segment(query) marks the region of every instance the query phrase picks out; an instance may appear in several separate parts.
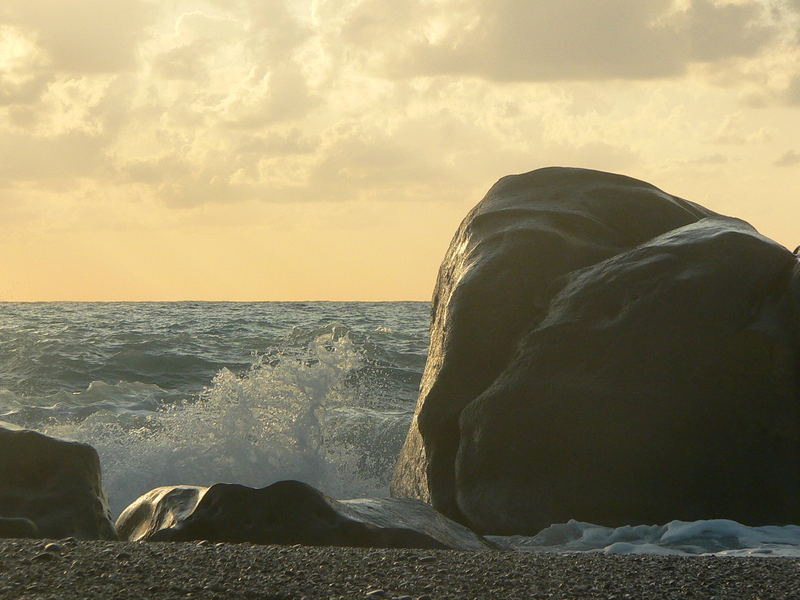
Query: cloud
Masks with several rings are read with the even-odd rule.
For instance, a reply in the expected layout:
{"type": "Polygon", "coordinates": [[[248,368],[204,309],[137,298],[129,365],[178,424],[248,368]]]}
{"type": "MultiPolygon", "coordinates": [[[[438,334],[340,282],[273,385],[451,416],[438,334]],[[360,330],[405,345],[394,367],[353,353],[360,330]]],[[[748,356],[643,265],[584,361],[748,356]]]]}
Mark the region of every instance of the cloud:
{"type": "Polygon", "coordinates": [[[800,75],[795,75],[790,81],[784,93],[784,98],[787,103],[791,105],[800,105],[800,75]]]}
{"type": "Polygon", "coordinates": [[[701,156],[690,161],[689,160],[690,164],[699,165],[712,166],[723,165],[729,163],[729,158],[722,154],[716,153],[713,154],[701,156]]]}
{"type": "Polygon", "coordinates": [[[791,11],[792,10],[800,12],[800,0],[779,0],[777,9],[785,8],[791,11]]]}
{"type": "Polygon", "coordinates": [[[207,67],[204,59],[213,52],[213,45],[205,40],[197,40],[192,42],[173,48],[162,53],[153,59],[152,66],[156,74],[164,79],[173,80],[184,80],[201,82],[206,79],[206,71],[207,67]]]}
{"type": "Polygon", "coordinates": [[[33,102],[41,95],[49,79],[47,71],[47,59],[32,41],[20,29],[7,25],[0,25],[0,106],[16,104],[28,104],[33,102]]]}
{"type": "Polygon", "coordinates": [[[147,201],[181,209],[246,201],[267,203],[375,201],[388,202],[462,201],[475,195],[500,176],[554,163],[629,172],[663,149],[665,136],[673,148],[691,145],[682,156],[713,156],[720,142],[741,148],[764,141],[768,130],[743,115],[714,129],[730,106],[707,109],[703,89],[676,77],[694,63],[714,64],[759,53],[774,33],[753,2],[719,3],[695,0],[679,8],[670,0],[290,0],[183,0],[161,3],[132,0],[9,0],[0,9],[8,24],[0,28],[0,59],[12,67],[0,70],[0,185],[74,189],[87,180],[133,202],[147,201]],[[685,120],[684,101],[707,110],[699,128],[685,120]],[[636,80],[675,75],[662,93],[636,80]],[[58,58],[57,49],[83,35],[70,53],[58,58]]]}
{"type": "Polygon", "coordinates": [[[275,68],[262,77],[244,82],[237,92],[229,97],[223,105],[222,114],[226,123],[234,127],[253,128],[272,123],[304,117],[317,101],[309,89],[302,68],[293,62],[275,68]]]}
{"type": "Polygon", "coordinates": [[[295,127],[285,132],[275,131],[268,135],[251,134],[240,137],[235,148],[237,153],[245,155],[249,154],[261,157],[288,156],[302,154],[308,154],[314,151],[318,145],[318,141],[306,136],[299,128],[295,127]]]}
{"type": "Polygon", "coordinates": [[[356,49],[362,63],[388,77],[430,76],[439,74],[470,75],[499,81],[532,81],[622,79],[650,79],[682,75],[691,64],[754,56],[777,35],[777,27],[766,23],[763,6],[753,0],[735,4],[722,4],[707,0],[692,0],[683,10],[668,0],[457,0],[434,3],[438,11],[415,0],[397,0],[391,3],[374,0],[364,0],[344,11],[337,41],[356,49]]]}
{"type": "Polygon", "coordinates": [[[800,164],[800,153],[793,150],[790,150],[786,152],[773,162],[773,166],[784,167],[792,167],[800,164]]]}
{"type": "Polygon", "coordinates": [[[52,70],[72,73],[105,73],[131,69],[135,68],[139,46],[155,16],[154,5],[141,0],[4,0],[0,15],[6,23],[14,25],[27,33],[48,58],[52,70]]]}
{"type": "Polygon", "coordinates": [[[36,182],[43,187],[60,188],[69,187],[71,181],[85,177],[101,176],[107,167],[104,141],[101,137],[81,132],[69,132],[61,135],[44,138],[38,138],[21,134],[0,136],[0,180],[7,185],[14,182],[36,182]]]}
{"type": "Polygon", "coordinates": [[[743,115],[738,112],[725,117],[715,133],[711,141],[716,144],[737,146],[757,144],[769,140],[771,134],[769,130],[763,127],[756,130],[750,130],[745,126],[743,115]]]}
{"type": "Polygon", "coordinates": [[[753,57],[769,42],[779,35],[779,28],[766,24],[763,5],[753,1],[739,4],[729,4],[716,3],[710,0],[693,0],[687,10],[676,19],[677,25],[676,32],[679,38],[685,37],[689,47],[688,60],[696,62],[713,62],[732,58],[753,57]]]}
{"type": "Polygon", "coordinates": [[[175,26],[174,36],[163,36],[159,41],[160,50],[151,60],[151,65],[157,76],[167,79],[193,81],[199,84],[208,84],[210,72],[224,59],[237,58],[242,42],[247,36],[244,23],[225,14],[212,15],[199,11],[192,11],[180,15],[175,26]]]}

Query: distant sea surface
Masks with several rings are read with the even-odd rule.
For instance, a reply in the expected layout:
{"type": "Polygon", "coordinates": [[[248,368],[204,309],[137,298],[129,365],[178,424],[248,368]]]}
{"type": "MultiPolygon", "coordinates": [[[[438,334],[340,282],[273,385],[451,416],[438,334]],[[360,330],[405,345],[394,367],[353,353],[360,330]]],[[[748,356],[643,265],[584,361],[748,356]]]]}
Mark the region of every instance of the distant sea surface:
{"type": "MultiPolygon", "coordinates": [[[[337,498],[388,495],[388,482],[411,419],[428,350],[429,302],[299,302],[231,303],[178,302],[174,303],[0,303],[0,420],[93,445],[100,455],[104,484],[115,515],[142,493],[162,485],[232,482],[261,487],[282,479],[300,479],[337,498]]],[[[683,523],[634,525],[613,529],[575,521],[551,526],[535,537],[497,539],[522,550],[568,552],[782,555],[800,556],[800,526],[749,527],[731,521],[711,520],[683,523]]]]}

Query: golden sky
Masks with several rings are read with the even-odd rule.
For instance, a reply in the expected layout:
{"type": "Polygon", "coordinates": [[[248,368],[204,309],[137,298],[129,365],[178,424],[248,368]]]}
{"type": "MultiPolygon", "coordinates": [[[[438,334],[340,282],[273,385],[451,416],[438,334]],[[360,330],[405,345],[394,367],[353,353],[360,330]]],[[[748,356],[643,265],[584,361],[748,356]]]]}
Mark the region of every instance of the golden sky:
{"type": "Polygon", "coordinates": [[[625,173],[721,212],[742,217],[792,250],[800,240],[800,0],[1,0],[0,21],[0,300],[429,300],[439,262],[460,219],[500,176],[552,165],[578,166],[625,173]]]}

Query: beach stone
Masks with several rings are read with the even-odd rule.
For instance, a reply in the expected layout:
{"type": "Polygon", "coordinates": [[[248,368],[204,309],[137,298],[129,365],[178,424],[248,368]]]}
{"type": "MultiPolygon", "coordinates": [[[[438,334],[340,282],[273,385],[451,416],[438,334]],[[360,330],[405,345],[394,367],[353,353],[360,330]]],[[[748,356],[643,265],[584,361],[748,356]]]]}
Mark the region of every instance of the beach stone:
{"type": "Polygon", "coordinates": [[[54,559],[54,555],[51,553],[47,552],[43,552],[36,555],[31,559],[34,561],[41,561],[46,562],[50,561],[54,559]]]}
{"type": "Polygon", "coordinates": [[[15,537],[99,539],[112,540],[116,537],[101,479],[99,459],[96,451],[90,445],[56,439],[37,432],[16,428],[0,427],[0,518],[0,537],[15,537]],[[5,535],[14,533],[14,526],[18,535],[5,535]]]}
{"type": "Polygon", "coordinates": [[[430,500],[436,509],[484,534],[534,534],[548,525],[574,519],[612,526],[725,517],[753,525],[796,522],[800,516],[800,394],[798,389],[800,289],[798,257],[738,219],[726,217],[629,177],[580,169],[550,168],[502,178],[462,222],[441,265],[433,299],[430,348],[416,411],[392,481],[392,495],[430,500]]]}
{"type": "Polygon", "coordinates": [[[0,538],[38,538],[38,529],[35,523],[29,519],[23,518],[0,518],[0,538]]]}
{"type": "Polygon", "coordinates": [[[328,546],[346,546],[392,548],[455,548],[476,550],[493,548],[492,544],[461,525],[449,520],[422,502],[404,498],[334,500],[309,485],[295,481],[282,481],[260,489],[234,484],[216,484],[210,487],[188,486],[169,486],[154,489],[142,496],[123,511],[116,523],[120,538],[132,541],[186,541],[207,540],[214,542],[328,546]]]}

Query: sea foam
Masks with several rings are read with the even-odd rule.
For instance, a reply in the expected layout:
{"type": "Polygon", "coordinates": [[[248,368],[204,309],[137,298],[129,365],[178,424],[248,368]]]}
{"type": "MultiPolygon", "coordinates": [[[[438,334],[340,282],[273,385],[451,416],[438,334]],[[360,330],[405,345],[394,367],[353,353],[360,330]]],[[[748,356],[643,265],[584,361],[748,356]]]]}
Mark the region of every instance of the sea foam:
{"type": "Polygon", "coordinates": [[[303,357],[257,355],[251,368],[240,376],[223,368],[198,398],[166,406],[153,414],[120,413],[98,410],[80,422],[47,426],[47,434],[91,443],[99,452],[104,481],[113,513],[118,514],[132,499],[157,486],[179,484],[209,485],[218,482],[233,482],[260,488],[282,479],[299,479],[338,497],[386,495],[386,475],[381,471],[384,461],[365,462],[359,442],[371,440],[373,455],[395,456],[399,440],[381,440],[386,431],[403,432],[411,416],[399,410],[395,415],[353,407],[354,388],[348,384],[348,376],[362,366],[361,357],[349,338],[332,332],[314,339],[303,357]]]}
{"type": "Polygon", "coordinates": [[[690,522],[675,520],[663,525],[628,525],[616,528],[612,528],[574,520],[564,523],[551,525],[533,537],[519,536],[490,537],[501,546],[520,551],[537,552],[598,552],[608,554],[712,555],[739,556],[791,556],[800,557],[800,525],[750,527],[728,519],[711,519],[690,522]]]}

